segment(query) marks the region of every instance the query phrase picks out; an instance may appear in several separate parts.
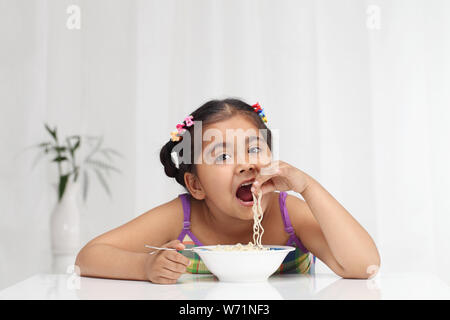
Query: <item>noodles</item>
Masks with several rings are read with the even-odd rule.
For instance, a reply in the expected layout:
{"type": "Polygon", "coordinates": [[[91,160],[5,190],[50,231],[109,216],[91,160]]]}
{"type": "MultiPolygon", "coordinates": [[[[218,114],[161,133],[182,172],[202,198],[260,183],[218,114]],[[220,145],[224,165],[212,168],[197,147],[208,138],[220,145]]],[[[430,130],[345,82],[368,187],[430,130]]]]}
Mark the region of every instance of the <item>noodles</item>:
{"type": "Polygon", "coordinates": [[[259,189],[258,198],[252,192],[253,200],[253,205],[252,207],[254,224],[253,225],[253,243],[249,242],[246,246],[239,243],[235,245],[218,245],[211,250],[218,251],[255,251],[268,250],[268,248],[263,247],[261,240],[264,232],[261,222],[263,218],[263,212],[261,206],[262,191],[259,189]]]}
{"type": "Polygon", "coordinates": [[[235,245],[218,245],[211,250],[218,251],[257,251],[262,250],[257,246],[256,246],[251,242],[250,241],[247,245],[243,245],[240,243],[239,243],[235,245]]]}
{"type": "Polygon", "coordinates": [[[261,203],[262,192],[263,191],[259,190],[258,199],[252,192],[253,200],[253,208],[252,206],[254,223],[253,228],[253,244],[256,245],[259,249],[263,248],[262,245],[261,241],[264,230],[261,224],[262,218],[263,218],[263,214],[260,201],[261,203]]]}

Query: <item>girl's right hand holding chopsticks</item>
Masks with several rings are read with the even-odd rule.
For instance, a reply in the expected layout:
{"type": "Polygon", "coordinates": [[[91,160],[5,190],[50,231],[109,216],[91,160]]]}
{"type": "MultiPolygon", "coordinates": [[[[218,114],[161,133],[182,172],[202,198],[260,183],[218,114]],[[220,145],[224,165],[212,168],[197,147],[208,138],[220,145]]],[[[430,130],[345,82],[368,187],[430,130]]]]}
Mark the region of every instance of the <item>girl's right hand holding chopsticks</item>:
{"type": "MultiPolygon", "coordinates": [[[[153,283],[166,284],[174,284],[181,275],[186,272],[186,267],[190,264],[190,260],[175,250],[161,250],[155,254],[149,254],[145,263],[145,270],[148,280],[153,283]]],[[[172,248],[178,250],[182,250],[186,247],[178,240],[173,240],[160,247],[172,248]]]]}

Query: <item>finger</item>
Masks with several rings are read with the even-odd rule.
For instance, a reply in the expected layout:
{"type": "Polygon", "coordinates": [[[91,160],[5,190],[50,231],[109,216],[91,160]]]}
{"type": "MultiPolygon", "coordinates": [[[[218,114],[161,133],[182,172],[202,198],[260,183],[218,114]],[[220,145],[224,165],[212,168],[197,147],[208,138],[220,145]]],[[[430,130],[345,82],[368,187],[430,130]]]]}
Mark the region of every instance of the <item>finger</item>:
{"type": "Polygon", "coordinates": [[[181,243],[180,240],[176,239],[177,240],[172,240],[162,245],[161,247],[168,248],[172,248],[172,247],[177,245],[177,244],[181,243]]]}
{"type": "MultiPolygon", "coordinates": [[[[282,164],[280,160],[277,160],[272,162],[268,165],[267,166],[259,167],[259,173],[255,179],[254,183],[252,185],[252,192],[257,193],[259,192],[259,190],[264,183],[269,180],[276,176],[280,175],[281,172],[280,167],[282,164]]],[[[269,189],[265,189],[267,190],[262,192],[265,193],[269,192],[269,189]]]]}
{"type": "Polygon", "coordinates": [[[175,284],[177,281],[177,279],[171,279],[160,276],[156,278],[151,282],[158,284],[175,284]]]}
{"type": "Polygon", "coordinates": [[[267,163],[263,163],[259,162],[255,164],[256,167],[259,174],[264,175],[273,174],[283,163],[279,160],[275,160],[267,163]]]}
{"type": "Polygon", "coordinates": [[[160,276],[165,278],[173,280],[177,280],[182,274],[183,273],[175,272],[164,267],[160,270],[160,276]]]}
{"type": "Polygon", "coordinates": [[[175,239],[177,240],[173,240],[161,246],[167,248],[172,248],[177,250],[181,250],[185,249],[185,245],[184,244],[179,241],[181,240],[175,239]]]}
{"type": "Polygon", "coordinates": [[[261,192],[262,190],[262,195],[263,195],[270,192],[275,191],[275,187],[274,183],[270,180],[266,182],[260,187],[261,192]]]}
{"type": "Polygon", "coordinates": [[[165,265],[164,267],[174,272],[181,273],[185,273],[187,268],[187,266],[183,264],[172,261],[167,259],[167,261],[165,261],[165,265]]]}
{"type": "Polygon", "coordinates": [[[180,253],[175,251],[168,251],[165,253],[165,257],[173,262],[182,264],[183,265],[187,266],[190,264],[190,260],[186,257],[180,253]]]}
{"type": "Polygon", "coordinates": [[[260,167],[259,174],[263,176],[268,175],[272,175],[276,173],[282,164],[279,159],[271,162],[267,165],[260,167]]]}
{"type": "MultiPolygon", "coordinates": [[[[270,175],[262,175],[264,176],[258,175],[255,179],[255,180],[252,185],[251,190],[253,193],[258,194],[259,191],[266,182],[274,177],[278,175],[278,172],[275,173],[270,175]]],[[[264,189],[263,192],[264,194],[264,189]]],[[[272,184],[273,186],[273,183],[272,184]]]]}

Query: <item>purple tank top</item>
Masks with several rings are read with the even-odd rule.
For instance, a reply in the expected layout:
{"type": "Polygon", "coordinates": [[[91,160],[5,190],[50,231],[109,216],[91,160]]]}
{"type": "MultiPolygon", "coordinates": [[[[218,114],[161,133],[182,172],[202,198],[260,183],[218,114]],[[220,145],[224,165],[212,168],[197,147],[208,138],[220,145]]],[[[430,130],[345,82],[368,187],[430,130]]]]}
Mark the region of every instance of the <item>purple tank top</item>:
{"type": "MultiPolygon", "coordinates": [[[[287,193],[283,191],[279,193],[279,203],[285,230],[289,234],[289,238],[286,244],[287,245],[297,246],[304,253],[310,252],[304,246],[301,241],[296,235],[293,227],[290,220],[288,211],[285,204],[287,193]]],[[[183,229],[177,239],[182,242],[186,234],[190,237],[197,246],[201,246],[203,245],[191,231],[190,228],[190,193],[179,194],[179,197],[182,201],[183,210],[184,214],[184,222],[183,229]]]]}

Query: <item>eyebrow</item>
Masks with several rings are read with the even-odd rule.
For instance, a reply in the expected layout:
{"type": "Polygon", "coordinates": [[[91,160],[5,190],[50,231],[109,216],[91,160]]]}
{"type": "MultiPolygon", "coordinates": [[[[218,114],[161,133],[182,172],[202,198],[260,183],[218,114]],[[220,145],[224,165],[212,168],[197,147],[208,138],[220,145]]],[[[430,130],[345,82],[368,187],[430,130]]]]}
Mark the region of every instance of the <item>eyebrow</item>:
{"type": "MultiPolygon", "coordinates": [[[[221,142],[214,144],[209,150],[211,151],[211,152],[215,150],[216,148],[220,146],[224,147],[230,144],[226,142],[219,143],[221,142]]],[[[252,136],[248,137],[248,135],[245,139],[245,143],[248,144],[252,142],[254,140],[258,140],[259,142],[260,138],[257,136],[252,136]]]]}

